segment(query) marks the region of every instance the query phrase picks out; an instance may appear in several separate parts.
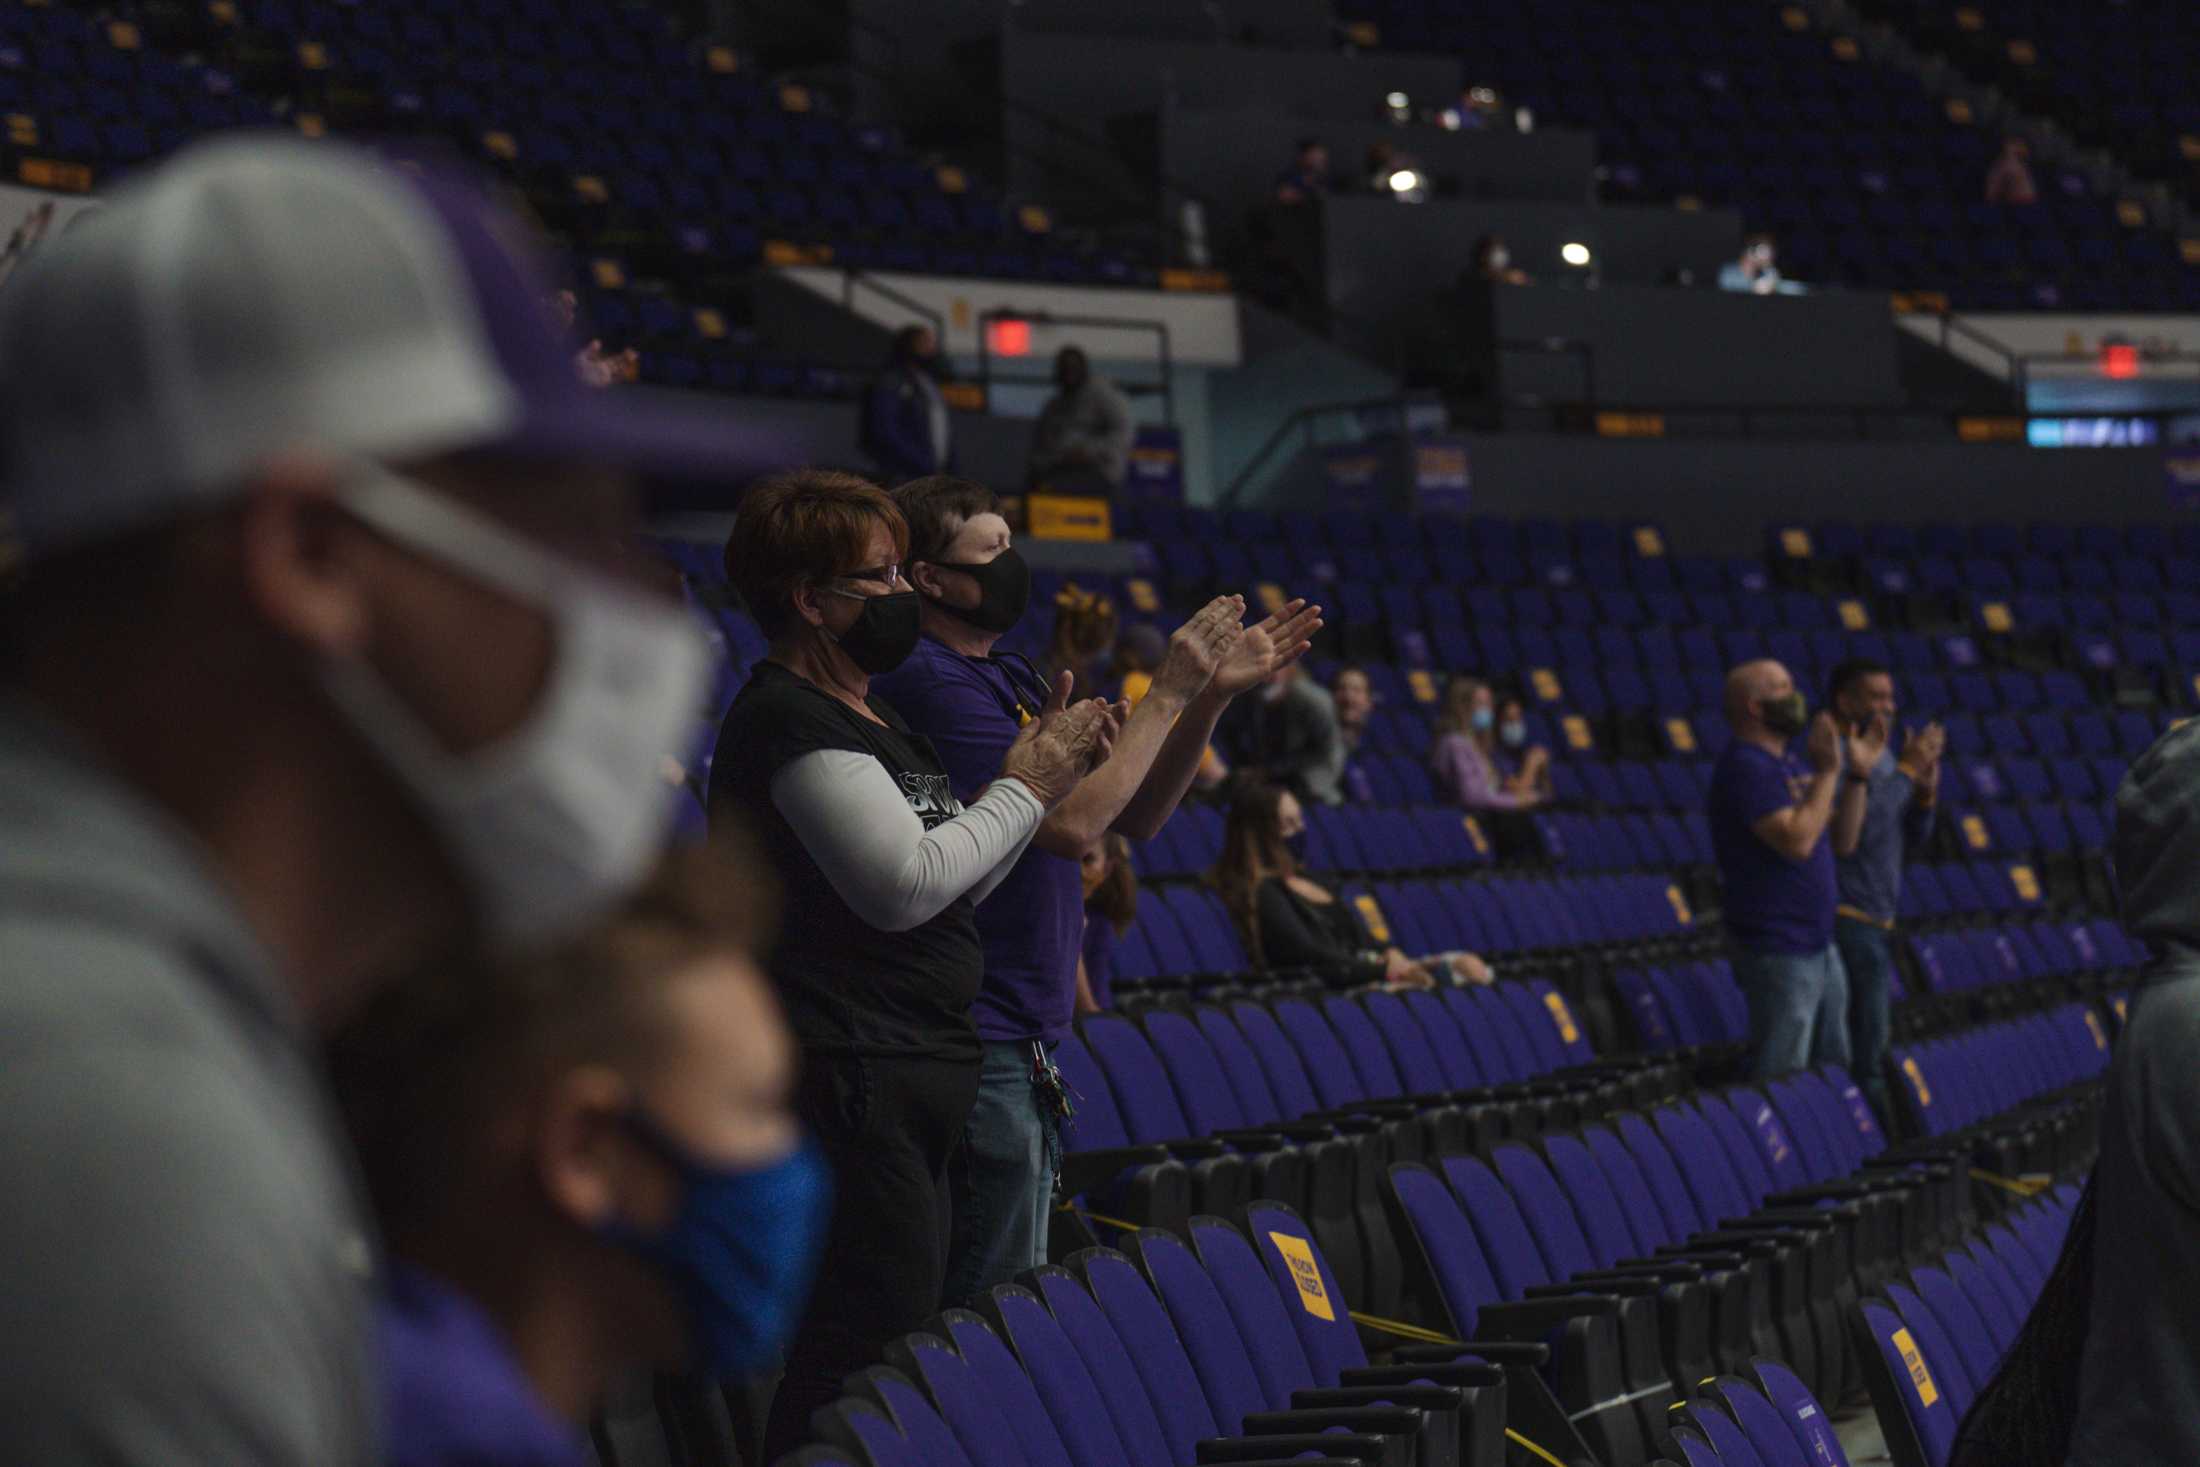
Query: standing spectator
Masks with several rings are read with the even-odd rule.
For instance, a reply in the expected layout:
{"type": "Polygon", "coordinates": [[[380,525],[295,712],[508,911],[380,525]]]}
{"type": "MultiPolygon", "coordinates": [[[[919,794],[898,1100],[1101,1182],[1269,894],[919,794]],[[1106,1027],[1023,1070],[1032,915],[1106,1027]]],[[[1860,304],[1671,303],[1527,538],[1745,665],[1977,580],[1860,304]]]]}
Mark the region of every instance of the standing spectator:
{"type": "Polygon", "coordinates": [[[946,1174],[979,1089],[981,1044],[970,1013],[985,965],[974,910],[1007,877],[1038,828],[1107,747],[1113,718],[1097,701],[1066,708],[1068,678],[1029,693],[1028,722],[957,783],[931,745],[872,690],[872,679],[899,667],[918,643],[918,598],[901,576],[909,529],[886,492],[855,476],[808,470],[754,487],[741,502],[725,554],[729,576],[772,644],[727,714],[712,765],[711,812],[755,829],[788,894],[787,920],[771,966],[805,1060],[795,1107],[835,1169],[838,1199],[818,1283],[771,1412],[764,1458],[774,1461],[799,1444],[812,1414],[894,1337],[919,1327],[941,1304],[946,1174]]]}
{"type": "Polygon", "coordinates": [[[1042,409],[1036,422],[1027,475],[1032,487],[1061,491],[1109,493],[1121,488],[1126,477],[1136,430],[1130,405],[1123,393],[1105,378],[1092,373],[1085,352],[1070,345],[1058,352],[1053,373],[1058,389],[1042,409]]]}
{"type": "Polygon", "coordinates": [[[1709,825],[1724,887],[1726,924],[1735,976],[1749,1007],[1754,1077],[1771,1078],[1806,1065],[1848,1061],[1847,982],[1834,937],[1836,886],[1830,827],[1842,763],[1842,737],[1830,712],[1808,721],[1806,703],[1780,663],[1762,659],[1739,666],[1728,675],[1724,708],[1734,739],[1716,763],[1708,804],[1709,825]],[[1787,753],[1789,742],[1808,725],[1808,767],[1787,753]]]}
{"type": "Polygon", "coordinates": [[[931,327],[910,324],[895,333],[887,362],[865,391],[860,443],[875,463],[878,479],[887,484],[951,469],[954,461],[951,414],[937,385],[938,343],[931,327]]]}
{"type": "Polygon", "coordinates": [[[1330,191],[1330,156],[1326,146],[1319,138],[1308,136],[1297,141],[1294,164],[1278,176],[1273,190],[1276,203],[1295,204],[1319,203],[1330,191]]]}
{"type": "MultiPolygon", "coordinates": [[[[953,1305],[1044,1261],[1060,1147],[1059,1081],[1047,1052],[1067,1036],[1076,1004],[1076,974],[1084,923],[1079,861],[1113,829],[1143,839],[1157,833],[1181,800],[1216,720],[1234,695],[1300,655],[1316,622],[1311,611],[1272,619],[1251,630],[1241,628],[1242,600],[1222,596],[1176,632],[1147,695],[1130,715],[1108,761],[1049,813],[975,921],[985,971],[972,1008],[983,1066],[951,1182],[954,1217],[944,1298],[953,1305]]],[[[909,527],[908,572],[921,600],[921,634],[906,664],[879,682],[878,691],[937,752],[951,792],[961,798],[983,786],[1042,699],[1044,686],[1024,660],[994,651],[1028,609],[1029,572],[990,491],[969,481],[939,476],[903,485],[894,494],[909,527]]]]}
{"type": "Polygon", "coordinates": [[[739,481],[759,449],[715,408],[684,418],[634,415],[631,397],[583,389],[525,249],[528,236],[446,175],[405,173],[337,144],[235,136],[195,146],[123,187],[97,215],[35,253],[0,302],[0,495],[28,549],[28,574],[5,605],[0,686],[0,1185],[6,1192],[0,1405],[10,1458],[42,1463],[380,1464],[365,1348],[371,1251],[320,1081],[319,1040],[373,995],[385,974],[469,933],[500,948],[545,942],[608,908],[647,873],[670,811],[659,760],[679,748],[704,692],[705,650],[683,611],[640,581],[617,542],[636,531],[618,464],[739,481]]]}
{"type": "Polygon", "coordinates": [[[1257,697],[1241,701],[1233,710],[1221,729],[1221,743],[1237,772],[1283,786],[1305,799],[1332,806],[1341,804],[1342,741],[1332,695],[1295,666],[1287,666],[1268,679],[1257,697]]]}
{"type": "Polygon", "coordinates": [[[1331,695],[1338,722],[1339,740],[1339,786],[1347,802],[1362,804],[1371,803],[1374,796],[1366,770],[1360,760],[1361,747],[1368,732],[1375,701],[1370,680],[1364,668],[1347,663],[1338,669],[1331,681],[1331,695]]]}
{"type": "Polygon", "coordinates": [[[1393,990],[1430,988],[1440,984],[1490,984],[1496,975],[1486,962],[1471,952],[1448,952],[1417,959],[1373,936],[1357,908],[1305,874],[1307,830],[1301,805],[1289,790],[1254,779],[1238,781],[1226,823],[1222,856],[1210,877],[1235,921],[1249,956],[1261,972],[1305,967],[1338,986],[1378,985],[1393,990]]]}
{"type": "MultiPolygon", "coordinates": [[[[1547,772],[1548,753],[1539,746],[1522,749],[1518,766],[1508,769],[1500,765],[1497,744],[1498,720],[1495,696],[1487,682],[1471,677],[1454,677],[1446,689],[1444,710],[1438,719],[1430,763],[1439,788],[1464,810],[1477,812],[1525,810],[1541,803],[1540,785],[1547,772]]],[[[1519,723],[1524,742],[1525,726],[1523,719],[1519,723]]]]}
{"type": "Polygon", "coordinates": [[[1894,958],[1892,944],[1906,852],[1920,850],[1933,829],[1943,732],[1937,722],[1907,737],[1899,759],[1890,746],[1896,711],[1894,683],[1887,667],[1864,659],[1848,659],[1833,669],[1827,705],[1848,740],[1845,775],[1833,822],[1837,880],[1836,939],[1849,989],[1849,1036],[1854,1075],[1882,1118],[1888,1114],[1884,1064],[1889,1035],[1894,958]]]}
{"type": "Polygon", "coordinates": [[[1084,1014],[1103,1012],[1113,1008],[1112,980],[1115,943],[1135,919],[1138,885],[1126,837],[1111,831],[1102,842],[1088,849],[1079,862],[1084,898],[1084,932],[1078,968],[1077,1013],[1084,1014]]]}
{"type": "Polygon", "coordinates": [[[2029,145],[2025,139],[2015,136],[2005,137],[1999,152],[1987,171],[1984,182],[1984,201],[1992,205],[2030,206],[2037,203],[2038,195],[2035,180],[2029,165],[2029,145]]]}
{"type": "Polygon", "coordinates": [[[2200,1293],[2200,1074],[2192,1059],[2200,1043],[2200,850],[2200,724],[2186,723],[2166,734],[2132,766],[2117,793],[2113,861],[2119,880],[2123,926],[2154,955],[2131,997],[2106,1078],[2098,1161],[2047,1285],[1998,1374],[1965,1418],[1950,1460],[1966,1467],[2163,1467],[2200,1460],[2200,1340],[2195,1339],[2193,1303],[2200,1293]]]}
{"type": "Polygon", "coordinates": [[[769,1370],[800,1312],[828,1214],[828,1178],[792,1114],[793,1043],[752,953],[768,936],[773,882],[743,847],[738,860],[708,849],[683,852],[611,920],[580,938],[519,962],[427,966],[371,1004],[333,1043],[332,1077],[393,1262],[380,1327],[387,1467],[578,1467],[587,1460],[581,1424],[616,1377],[638,1370],[696,1371],[712,1382],[769,1370]]]}

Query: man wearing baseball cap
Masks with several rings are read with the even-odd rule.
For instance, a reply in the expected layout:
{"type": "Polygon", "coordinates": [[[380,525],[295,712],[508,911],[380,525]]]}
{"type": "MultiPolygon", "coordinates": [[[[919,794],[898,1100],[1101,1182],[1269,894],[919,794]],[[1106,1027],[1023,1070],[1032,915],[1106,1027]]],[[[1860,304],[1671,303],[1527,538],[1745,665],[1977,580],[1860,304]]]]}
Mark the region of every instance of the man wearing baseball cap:
{"type": "Polygon", "coordinates": [[[12,1460],[58,1463],[366,1464],[377,1457],[363,1299],[372,1266],[342,1144],[326,1117],[313,1048],[391,970],[448,941],[524,946],[555,940],[620,897],[656,854],[669,814],[659,761],[689,742],[707,662],[695,628],[628,560],[636,473],[738,482],[778,456],[723,415],[579,383],[522,231],[458,183],[332,145],[250,136],[200,145],[117,192],[97,216],[40,251],[0,292],[0,505],[22,541],[23,579],[0,611],[0,1259],[0,1435],[12,1460]]]}

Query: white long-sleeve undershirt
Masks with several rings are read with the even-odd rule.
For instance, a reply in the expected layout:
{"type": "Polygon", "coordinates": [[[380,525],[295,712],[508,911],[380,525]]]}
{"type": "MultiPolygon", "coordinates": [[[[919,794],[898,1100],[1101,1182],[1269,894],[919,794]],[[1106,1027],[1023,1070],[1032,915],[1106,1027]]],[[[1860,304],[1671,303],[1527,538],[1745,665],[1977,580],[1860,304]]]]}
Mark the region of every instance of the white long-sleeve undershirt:
{"type": "Polygon", "coordinates": [[[1047,812],[1036,796],[1017,779],[998,779],[959,814],[928,831],[883,763],[863,752],[830,749],[811,752],[787,763],[771,778],[771,799],[842,900],[867,924],[884,931],[905,931],[922,925],[963,895],[982,902],[1022,855],[1047,812]]]}

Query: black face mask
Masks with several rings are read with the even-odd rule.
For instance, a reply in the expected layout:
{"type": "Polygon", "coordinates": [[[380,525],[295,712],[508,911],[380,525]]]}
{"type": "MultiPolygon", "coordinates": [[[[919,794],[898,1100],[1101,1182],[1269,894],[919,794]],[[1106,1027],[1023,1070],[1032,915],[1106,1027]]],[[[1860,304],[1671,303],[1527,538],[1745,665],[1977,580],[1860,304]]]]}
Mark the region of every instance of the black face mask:
{"type": "Polygon", "coordinates": [[[1768,728],[1776,734],[1789,737],[1801,732],[1806,725],[1808,716],[1807,704],[1801,693],[1793,692],[1783,697],[1765,700],[1760,706],[1760,716],[1768,728]]]}
{"type": "Polygon", "coordinates": [[[833,594],[863,601],[863,608],[843,634],[826,633],[865,675],[883,675],[900,666],[914,649],[919,638],[920,613],[919,596],[912,590],[867,597],[850,592],[832,591],[833,594]]]}
{"type": "Polygon", "coordinates": [[[976,607],[956,607],[935,599],[934,604],[983,631],[1000,635],[1014,628],[1028,607],[1031,590],[1031,572],[1018,551],[1011,545],[990,562],[979,564],[937,562],[938,568],[962,572],[977,582],[981,597],[976,607]]]}

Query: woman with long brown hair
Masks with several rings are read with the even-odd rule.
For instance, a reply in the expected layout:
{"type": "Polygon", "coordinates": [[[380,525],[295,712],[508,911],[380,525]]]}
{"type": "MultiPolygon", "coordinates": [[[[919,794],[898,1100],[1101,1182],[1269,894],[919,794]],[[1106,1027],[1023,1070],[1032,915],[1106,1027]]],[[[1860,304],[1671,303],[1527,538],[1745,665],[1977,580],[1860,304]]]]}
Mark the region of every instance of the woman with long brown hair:
{"type": "Polygon", "coordinates": [[[1294,968],[1312,969],[1337,986],[1380,985],[1390,989],[1428,988],[1440,983],[1489,983],[1495,975],[1484,961],[1471,952],[1444,953],[1416,960],[1394,946],[1377,943],[1355,906],[1303,874],[1306,823],[1298,800],[1287,789],[1249,780],[1238,787],[1226,819],[1222,857],[1211,875],[1257,969],[1265,971],[1294,968]]]}

